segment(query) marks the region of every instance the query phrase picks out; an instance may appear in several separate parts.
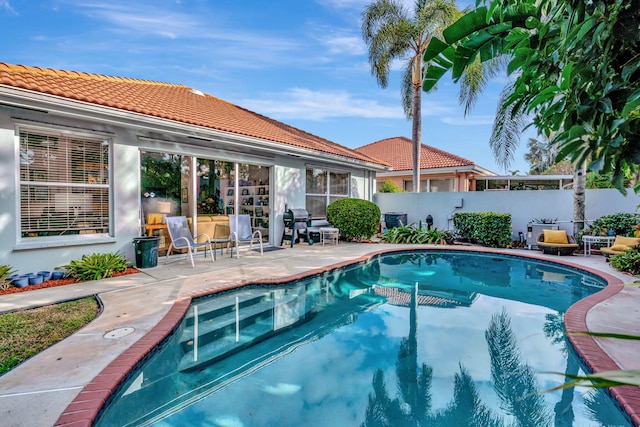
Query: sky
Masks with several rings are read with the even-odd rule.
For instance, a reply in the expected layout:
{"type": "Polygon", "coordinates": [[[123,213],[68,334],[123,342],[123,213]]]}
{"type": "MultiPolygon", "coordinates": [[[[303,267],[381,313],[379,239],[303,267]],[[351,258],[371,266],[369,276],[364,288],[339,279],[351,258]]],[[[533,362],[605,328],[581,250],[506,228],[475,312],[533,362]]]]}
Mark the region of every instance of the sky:
{"type": "MultiPolygon", "coordinates": [[[[401,136],[411,137],[411,121],[405,118],[401,103],[400,62],[394,64],[387,88],[381,88],[370,71],[367,51],[360,32],[361,12],[370,0],[0,0],[1,37],[0,42],[0,62],[183,84],[350,148],[356,148],[386,138],[401,136]]],[[[513,162],[506,170],[496,164],[488,143],[499,94],[506,80],[506,74],[490,81],[473,110],[466,117],[458,101],[458,87],[447,75],[434,93],[422,93],[422,142],[465,158],[498,174],[525,173],[530,169],[524,158],[528,139],[536,135],[531,131],[523,136],[513,162]]],[[[475,5],[475,0],[457,0],[458,8],[475,5]]],[[[411,9],[413,0],[401,0],[411,9]]]]}

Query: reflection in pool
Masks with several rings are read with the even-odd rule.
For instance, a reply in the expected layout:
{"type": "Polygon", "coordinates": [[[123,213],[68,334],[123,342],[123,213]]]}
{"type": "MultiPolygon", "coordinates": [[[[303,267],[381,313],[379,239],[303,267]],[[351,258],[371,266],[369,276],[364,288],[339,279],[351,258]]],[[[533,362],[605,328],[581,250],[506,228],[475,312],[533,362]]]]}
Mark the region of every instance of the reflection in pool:
{"type": "Polygon", "coordinates": [[[195,301],[174,335],[125,382],[98,419],[97,425],[218,426],[452,426],[552,426],[630,426],[604,393],[587,389],[570,388],[552,393],[538,393],[563,383],[564,376],[547,372],[581,374],[581,365],[563,335],[563,314],[571,304],[605,287],[604,280],[571,268],[522,258],[465,252],[420,251],[383,255],[361,264],[280,286],[257,286],[195,301]]]}

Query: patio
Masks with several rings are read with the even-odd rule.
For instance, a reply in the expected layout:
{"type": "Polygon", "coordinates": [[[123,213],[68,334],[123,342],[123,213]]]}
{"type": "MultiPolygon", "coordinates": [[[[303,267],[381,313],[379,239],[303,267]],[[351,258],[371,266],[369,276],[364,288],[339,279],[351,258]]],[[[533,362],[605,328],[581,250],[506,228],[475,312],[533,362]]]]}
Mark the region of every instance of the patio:
{"type": "MultiPolygon", "coordinates": [[[[104,305],[102,314],[81,331],[34,357],[0,378],[0,415],[7,426],[46,425],[90,425],[90,417],[97,405],[142,354],[160,340],[179,320],[191,297],[232,288],[240,284],[253,282],[276,283],[305,275],[309,272],[321,272],[383,250],[434,247],[401,245],[342,243],[336,246],[298,244],[293,248],[265,252],[263,258],[256,252],[241,251],[240,259],[219,256],[214,264],[199,253],[194,268],[184,256],[165,266],[163,257],[156,268],[145,269],[142,273],[94,282],[88,282],[0,297],[0,312],[44,305],[98,293],[104,305]],[[73,401],[72,410],[61,416],[73,401]],[[85,399],[76,398],[81,391],[85,399]]],[[[601,294],[613,295],[593,308],[584,299],[574,314],[577,325],[582,318],[589,330],[638,334],[637,315],[640,298],[640,290],[637,286],[625,287],[619,292],[617,287],[611,286],[601,294]]],[[[607,353],[589,350],[588,362],[600,366],[612,362],[624,369],[639,369],[640,342],[598,339],[598,343],[607,353]]],[[[468,249],[529,256],[604,272],[611,280],[629,283],[636,278],[622,274],[611,268],[600,255],[563,257],[544,255],[537,251],[519,250],[495,250],[457,246],[453,249],[468,249]]]]}

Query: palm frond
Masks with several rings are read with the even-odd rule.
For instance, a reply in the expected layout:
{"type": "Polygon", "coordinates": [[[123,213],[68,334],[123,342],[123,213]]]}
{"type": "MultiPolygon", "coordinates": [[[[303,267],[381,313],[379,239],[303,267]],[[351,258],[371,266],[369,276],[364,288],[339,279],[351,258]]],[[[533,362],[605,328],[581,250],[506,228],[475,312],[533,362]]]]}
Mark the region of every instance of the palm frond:
{"type": "Polygon", "coordinates": [[[484,90],[490,79],[498,75],[498,73],[506,68],[507,61],[505,56],[498,56],[493,59],[483,62],[477,59],[470,65],[465,70],[460,80],[459,102],[464,108],[464,115],[469,114],[471,110],[475,105],[479,96],[484,90]]]}
{"type": "Polygon", "coordinates": [[[414,89],[412,81],[412,72],[413,62],[416,58],[412,58],[412,60],[408,61],[403,68],[402,73],[401,88],[402,104],[405,115],[408,119],[413,119],[413,99],[414,89]]]}
{"type": "Polygon", "coordinates": [[[520,138],[529,118],[523,110],[517,105],[506,103],[513,90],[513,84],[509,83],[503,89],[500,95],[498,103],[498,108],[489,143],[497,163],[506,170],[511,164],[513,160],[515,152],[520,142],[520,138]]]}
{"type": "Polygon", "coordinates": [[[388,84],[388,78],[392,61],[396,59],[401,58],[409,45],[406,39],[408,17],[406,12],[401,4],[393,0],[378,0],[365,7],[362,13],[361,31],[364,41],[368,48],[368,56],[372,74],[376,77],[379,85],[385,89],[388,84]]]}

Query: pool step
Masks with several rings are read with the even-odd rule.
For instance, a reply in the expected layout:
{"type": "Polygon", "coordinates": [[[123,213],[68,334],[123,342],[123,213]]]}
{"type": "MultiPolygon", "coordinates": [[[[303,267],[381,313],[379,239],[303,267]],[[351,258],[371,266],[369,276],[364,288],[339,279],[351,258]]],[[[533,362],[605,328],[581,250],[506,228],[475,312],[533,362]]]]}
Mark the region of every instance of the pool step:
{"type": "Polygon", "coordinates": [[[304,289],[288,288],[270,291],[261,290],[257,293],[231,295],[227,298],[195,305],[187,319],[186,326],[181,333],[179,341],[184,353],[179,366],[180,370],[192,369],[203,363],[210,363],[267,337],[279,330],[304,320],[306,314],[304,289]],[[197,327],[193,326],[197,320],[197,327]],[[197,345],[197,352],[193,349],[197,345]]]}

